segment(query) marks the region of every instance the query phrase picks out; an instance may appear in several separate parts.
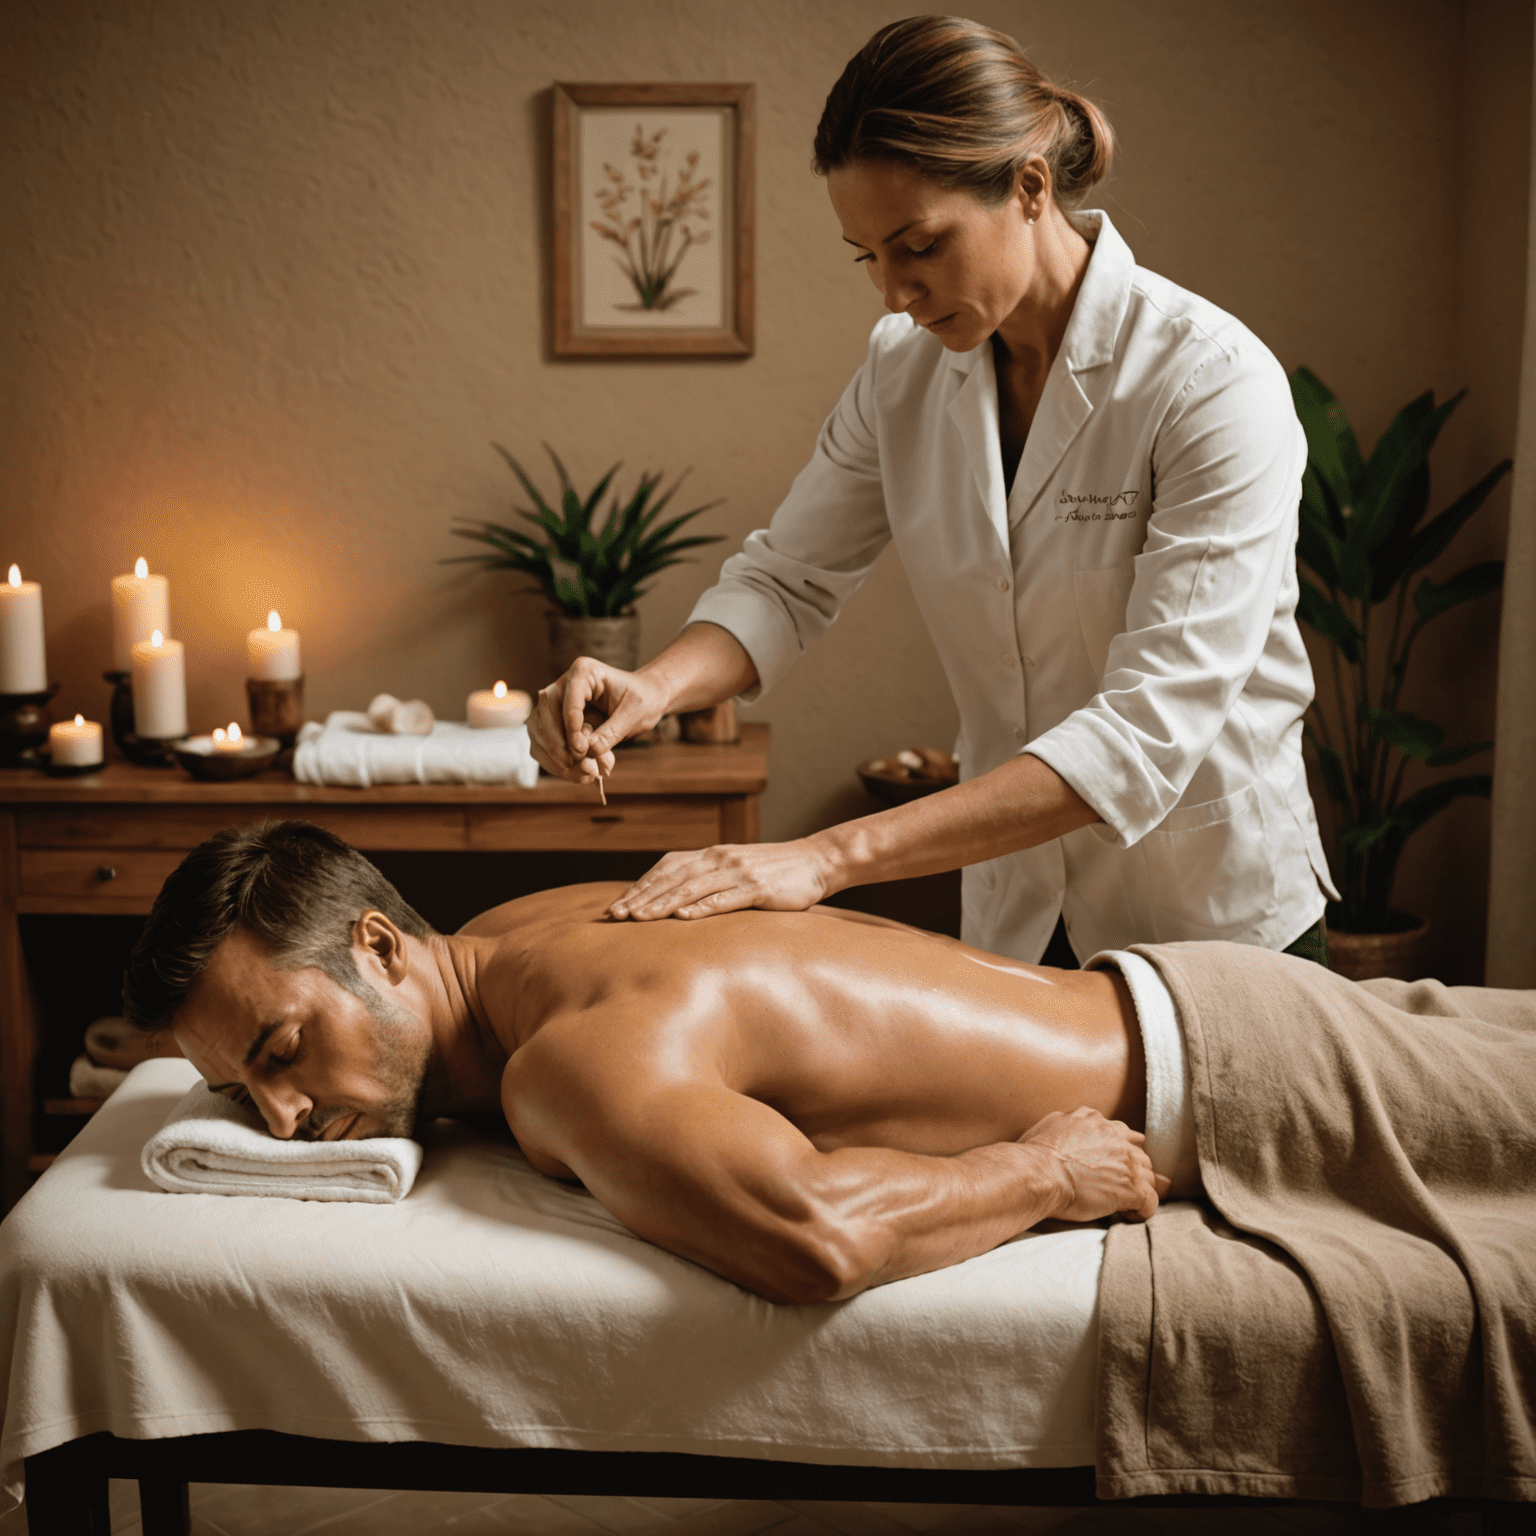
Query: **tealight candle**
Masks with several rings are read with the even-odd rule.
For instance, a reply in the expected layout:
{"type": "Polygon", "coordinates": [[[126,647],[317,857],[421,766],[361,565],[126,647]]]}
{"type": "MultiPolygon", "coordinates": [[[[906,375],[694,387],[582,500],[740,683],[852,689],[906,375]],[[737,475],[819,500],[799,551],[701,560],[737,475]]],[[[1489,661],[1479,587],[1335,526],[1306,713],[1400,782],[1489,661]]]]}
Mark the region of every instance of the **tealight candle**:
{"type": "Polygon", "coordinates": [[[532,710],[532,700],[527,693],[517,690],[509,690],[504,681],[498,681],[491,690],[477,690],[471,693],[467,700],[466,712],[469,725],[476,728],[501,728],[521,725],[526,721],[532,710]]]}
{"type": "Polygon", "coordinates": [[[149,739],[167,739],[185,736],[187,732],[184,649],[182,642],[166,638],[156,629],[149,640],[134,644],[131,653],[132,688],[136,736],[149,739]]]}
{"type": "Polygon", "coordinates": [[[249,630],[247,638],[249,677],[269,681],[289,681],[301,677],[299,632],[283,628],[279,615],[274,609],[268,615],[265,627],[249,630]]]}
{"type": "Polygon", "coordinates": [[[0,694],[22,695],[44,692],[47,687],[41,585],[36,582],[22,580],[18,566],[11,564],[6,584],[0,585],[0,694]]]}
{"type": "Polygon", "coordinates": [[[165,576],[149,573],[146,559],[139,557],[132,575],[115,576],[111,582],[114,658],[114,667],[120,671],[130,671],[133,645],[149,639],[156,629],[164,633],[170,630],[168,607],[168,582],[165,576]]]}
{"type": "Polygon", "coordinates": [[[215,728],[212,733],[213,749],[216,754],[237,754],[246,750],[246,743],[239,724],[232,721],[227,730],[223,728],[215,728]]]}
{"type": "Polygon", "coordinates": [[[50,728],[48,742],[51,761],[56,766],[87,767],[101,764],[104,758],[102,725],[86,721],[77,713],[72,722],[55,723],[50,728]]]}

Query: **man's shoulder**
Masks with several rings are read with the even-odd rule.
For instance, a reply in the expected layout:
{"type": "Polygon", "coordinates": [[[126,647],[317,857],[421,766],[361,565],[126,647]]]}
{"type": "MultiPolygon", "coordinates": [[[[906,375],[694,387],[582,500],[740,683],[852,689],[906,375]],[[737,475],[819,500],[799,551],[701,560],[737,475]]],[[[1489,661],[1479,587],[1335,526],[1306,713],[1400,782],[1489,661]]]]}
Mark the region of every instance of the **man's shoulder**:
{"type": "Polygon", "coordinates": [[[596,882],[580,885],[563,886],[518,897],[482,912],[461,927],[455,936],[474,938],[495,938],[533,927],[544,929],[562,924],[592,921],[601,918],[608,905],[625,887],[621,882],[596,882]]]}

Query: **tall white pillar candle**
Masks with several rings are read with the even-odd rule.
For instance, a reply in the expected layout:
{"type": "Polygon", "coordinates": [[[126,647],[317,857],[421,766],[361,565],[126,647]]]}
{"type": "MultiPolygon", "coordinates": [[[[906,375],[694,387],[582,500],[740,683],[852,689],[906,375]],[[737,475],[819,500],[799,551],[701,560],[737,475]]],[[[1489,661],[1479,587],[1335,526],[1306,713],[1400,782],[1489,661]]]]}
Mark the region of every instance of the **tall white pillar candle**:
{"type": "Polygon", "coordinates": [[[131,654],[132,688],[136,735],[144,738],[163,739],[185,736],[187,732],[184,650],[182,642],[165,638],[157,629],[149,639],[133,646],[131,654]]]}
{"type": "Polygon", "coordinates": [[[141,557],[136,561],[134,574],[113,577],[111,584],[114,654],[114,667],[122,672],[131,669],[132,646],[148,639],[156,629],[164,633],[170,630],[168,607],[168,580],[163,576],[149,573],[146,559],[141,557]]]}
{"type": "Polygon", "coordinates": [[[290,681],[301,677],[300,636],[296,630],[283,628],[278,613],[274,610],[269,613],[266,626],[248,631],[247,641],[249,678],[274,681],[290,681]]]}
{"type": "Polygon", "coordinates": [[[72,722],[61,722],[51,725],[48,745],[53,766],[85,767],[103,763],[103,733],[100,723],[86,721],[77,713],[72,722]]]}
{"type": "Polygon", "coordinates": [[[47,687],[41,586],[38,582],[22,582],[19,568],[13,563],[9,568],[8,581],[0,586],[0,694],[25,694],[43,692],[47,687]]]}

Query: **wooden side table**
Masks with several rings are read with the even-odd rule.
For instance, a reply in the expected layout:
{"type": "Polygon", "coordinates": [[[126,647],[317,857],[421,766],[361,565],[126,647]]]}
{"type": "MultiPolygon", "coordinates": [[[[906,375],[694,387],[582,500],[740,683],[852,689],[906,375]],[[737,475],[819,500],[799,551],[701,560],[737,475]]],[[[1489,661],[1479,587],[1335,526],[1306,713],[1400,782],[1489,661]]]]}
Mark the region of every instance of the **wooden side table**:
{"type": "Polygon", "coordinates": [[[665,851],[758,840],[758,800],[766,784],[768,727],[747,724],[737,744],[660,744],[620,752],[604,808],[589,789],[544,777],[533,789],[452,785],[375,787],[367,790],[303,785],[278,772],[227,784],[197,783],[179,771],[112,763],[93,776],[57,780],[30,769],[0,769],[0,1109],[4,1122],[0,1193],[5,1210],[20,1196],[40,1162],[32,1150],[33,1070],[38,1044],[18,919],[23,913],[146,914],[163,881],[190,848],[224,827],[263,818],[301,817],[330,829],[360,849],[371,851],[665,851]]]}

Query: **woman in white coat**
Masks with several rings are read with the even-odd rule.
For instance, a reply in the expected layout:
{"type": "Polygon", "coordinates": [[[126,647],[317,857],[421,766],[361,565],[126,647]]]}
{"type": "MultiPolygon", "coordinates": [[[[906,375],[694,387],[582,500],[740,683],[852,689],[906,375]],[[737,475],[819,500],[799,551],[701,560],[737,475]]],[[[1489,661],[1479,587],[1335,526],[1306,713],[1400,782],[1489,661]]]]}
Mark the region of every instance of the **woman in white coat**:
{"type": "Polygon", "coordinates": [[[547,770],[575,780],[612,767],[611,748],[671,712],[760,694],[829,626],[888,542],[894,542],[960,708],[959,786],[795,841],[670,854],[613,904],[615,917],[698,917],[743,907],[804,908],[847,886],[963,867],[964,939],[1028,963],[1041,957],[1060,914],[1077,957],[1138,942],[1222,938],[1325,958],[1324,892],[1332,893],[1303,769],[1301,720],[1314,683],[1297,627],[1294,546],[1306,445],[1280,364],[1238,320],[1139,267],[1104,213],[1073,211],[1110,166],[1111,130],[1095,106],[1046,82],[1009,37],[957,18],[917,17],[882,29],[851,62],[827,99],[815,150],[847,242],[891,310],[770,526],[749,536],[671,646],[633,675],[585,658],[542,694],[532,725],[535,754],[547,770]]]}

